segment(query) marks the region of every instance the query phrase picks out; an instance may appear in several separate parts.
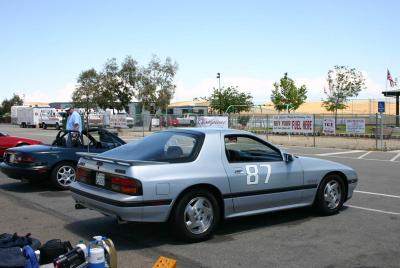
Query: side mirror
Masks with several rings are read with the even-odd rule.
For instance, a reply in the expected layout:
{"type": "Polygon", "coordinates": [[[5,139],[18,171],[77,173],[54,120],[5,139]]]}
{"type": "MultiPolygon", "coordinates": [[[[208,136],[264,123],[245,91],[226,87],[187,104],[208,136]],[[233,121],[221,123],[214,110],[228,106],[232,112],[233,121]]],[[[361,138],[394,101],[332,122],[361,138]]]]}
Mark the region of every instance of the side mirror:
{"type": "Polygon", "coordinates": [[[293,161],[293,155],[288,153],[283,153],[283,157],[285,162],[288,163],[293,161]]]}

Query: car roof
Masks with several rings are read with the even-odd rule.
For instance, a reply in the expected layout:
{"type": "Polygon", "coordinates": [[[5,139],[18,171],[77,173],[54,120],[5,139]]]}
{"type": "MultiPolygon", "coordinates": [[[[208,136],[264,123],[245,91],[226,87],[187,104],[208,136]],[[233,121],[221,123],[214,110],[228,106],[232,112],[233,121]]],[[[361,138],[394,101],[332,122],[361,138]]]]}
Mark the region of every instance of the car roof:
{"type": "Polygon", "coordinates": [[[194,132],[198,132],[206,134],[220,133],[229,134],[249,134],[254,135],[251,133],[246,131],[234,129],[226,128],[197,128],[192,127],[188,128],[179,128],[169,129],[165,131],[179,131],[186,132],[184,131],[194,132]]]}

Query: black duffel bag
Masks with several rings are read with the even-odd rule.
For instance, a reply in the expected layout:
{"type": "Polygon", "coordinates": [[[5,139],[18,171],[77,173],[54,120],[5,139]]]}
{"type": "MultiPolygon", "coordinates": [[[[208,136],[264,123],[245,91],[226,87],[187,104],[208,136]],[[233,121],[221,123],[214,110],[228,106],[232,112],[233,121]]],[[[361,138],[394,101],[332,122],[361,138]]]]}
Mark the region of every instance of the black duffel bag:
{"type": "Polygon", "coordinates": [[[73,249],[71,243],[68,241],[63,242],[59,239],[52,239],[43,244],[39,249],[40,251],[40,263],[41,265],[51,263],[57,258],[61,255],[65,254],[69,251],[73,249]]]}

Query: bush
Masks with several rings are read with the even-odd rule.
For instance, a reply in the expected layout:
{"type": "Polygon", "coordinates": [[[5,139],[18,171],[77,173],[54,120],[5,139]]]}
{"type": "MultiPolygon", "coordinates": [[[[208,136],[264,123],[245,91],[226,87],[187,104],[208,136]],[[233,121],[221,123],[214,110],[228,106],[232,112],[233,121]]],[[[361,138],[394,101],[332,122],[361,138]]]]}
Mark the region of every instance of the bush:
{"type": "Polygon", "coordinates": [[[249,122],[250,118],[250,116],[239,116],[238,119],[238,123],[244,127],[246,127],[248,122],[249,122]]]}

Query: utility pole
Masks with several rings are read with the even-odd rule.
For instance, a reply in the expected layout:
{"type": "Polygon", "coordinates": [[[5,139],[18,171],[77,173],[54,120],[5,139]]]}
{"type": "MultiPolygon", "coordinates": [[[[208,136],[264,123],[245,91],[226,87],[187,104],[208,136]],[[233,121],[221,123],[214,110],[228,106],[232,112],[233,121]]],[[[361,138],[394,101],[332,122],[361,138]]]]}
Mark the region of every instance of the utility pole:
{"type": "Polygon", "coordinates": [[[219,81],[219,88],[218,93],[219,91],[219,98],[218,96],[219,101],[219,105],[220,109],[219,108],[220,112],[219,110],[220,116],[222,113],[221,98],[221,87],[220,80],[221,80],[220,78],[221,76],[219,72],[217,73],[217,77],[216,77],[219,81]]]}

